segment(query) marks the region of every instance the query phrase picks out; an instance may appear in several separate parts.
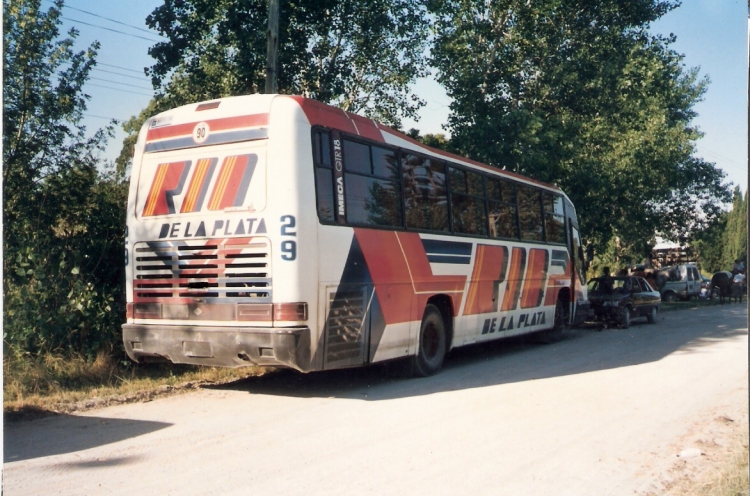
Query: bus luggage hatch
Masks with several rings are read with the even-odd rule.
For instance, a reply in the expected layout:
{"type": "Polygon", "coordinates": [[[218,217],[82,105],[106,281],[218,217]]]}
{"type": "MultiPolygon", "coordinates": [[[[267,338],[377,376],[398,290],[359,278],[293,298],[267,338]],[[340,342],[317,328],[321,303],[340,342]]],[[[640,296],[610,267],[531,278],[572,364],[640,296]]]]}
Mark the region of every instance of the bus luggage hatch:
{"type": "Polygon", "coordinates": [[[369,335],[369,301],[373,291],[366,286],[340,286],[326,288],[326,322],[324,332],[324,369],[332,369],[364,364],[366,360],[366,353],[369,335]]]}

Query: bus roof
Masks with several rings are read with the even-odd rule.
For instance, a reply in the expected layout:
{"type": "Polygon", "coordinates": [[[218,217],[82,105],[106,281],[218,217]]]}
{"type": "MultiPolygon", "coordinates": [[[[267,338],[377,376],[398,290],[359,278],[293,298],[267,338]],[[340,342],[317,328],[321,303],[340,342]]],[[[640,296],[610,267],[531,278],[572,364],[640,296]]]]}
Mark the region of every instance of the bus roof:
{"type": "Polygon", "coordinates": [[[428,146],[396,130],[372,120],[320,102],[315,100],[299,96],[289,96],[299,103],[306,115],[311,125],[319,125],[336,129],[376,141],[391,144],[398,140],[411,144],[407,148],[443,157],[459,163],[473,166],[515,179],[537,185],[560,192],[560,188],[554,185],[540,181],[509,171],[504,170],[445,151],[428,146]]]}
{"type": "MultiPolygon", "coordinates": [[[[559,187],[512,172],[494,167],[442,150],[430,147],[398,131],[365,117],[301,96],[273,95],[244,95],[190,104],[163,112],[149,119],[144,125],[148,130],[145,136],[145,151],[160,151],[173,147],[181,148],[181,143],[186,140],[192,141],[190,137],[195,126],[202,122],[208,123],[212,130],[221,131],[229,140],[238,133],[256,134],[268,125],[272,103],[275,98],[289,98],[297,102],[312,126],[319,125],[362,137],[377,142],[400,146],[404,148],[447,159],[460,164],[481,169],[558,192],[562,192],[559,187]]],[[[213,135],[213,139],[221,139],[219,135],[213,135]]]]}

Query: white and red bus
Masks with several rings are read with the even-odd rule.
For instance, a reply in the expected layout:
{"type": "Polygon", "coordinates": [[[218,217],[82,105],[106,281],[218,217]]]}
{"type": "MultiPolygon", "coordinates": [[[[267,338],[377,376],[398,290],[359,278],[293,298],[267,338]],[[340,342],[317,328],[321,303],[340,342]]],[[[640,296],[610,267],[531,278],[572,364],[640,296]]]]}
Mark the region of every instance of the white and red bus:
{"type": "Polygon", "coordinates": [[[440,370],[446,352],[455,347],[537,331],[555,331],[584,317],[588,308],[578,227],[573,205],[559,188],[434,149],[376,122],[303,97],[253,94],[179,107],[149,119],[140,132],[134,154],[127,218],[127,323],[123,325],[124,346],[134,361],[169,360],[178,363],[234,367],[253,364],[290,367],[304,372],[361,365],[410,356],[417,375],[428,375],[440,370]]]}

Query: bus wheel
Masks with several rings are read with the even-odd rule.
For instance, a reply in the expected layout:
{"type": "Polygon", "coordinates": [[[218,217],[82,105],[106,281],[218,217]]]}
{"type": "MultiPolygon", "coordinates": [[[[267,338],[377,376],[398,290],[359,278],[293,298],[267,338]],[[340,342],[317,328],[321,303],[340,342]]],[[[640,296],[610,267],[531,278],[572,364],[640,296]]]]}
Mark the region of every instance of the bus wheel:
{"type": "Polygon", "coordinates": [[[564,330],[568,322],[568,314],[567,305],[562,298],[558,298],[555,308],[553,319],[553,327],[550,329],[536,333],[536,342],[543,344],[549,344],[557,342],[562,338],[564,330]]]}
{"type": "Polygon", "coordinates": [[[423,318],[419,335],[419,346],[416,354],[412,359],[414,375],[420,377],[426,377],[434,374],[438,372],[442,366],[446,350],[446,335],[445,326],[442,315],[438,308],[431,304],[427,304],[423,318]]]}
{"type": "Polygon", "coordinates": [[[562,333],[567,323],[568,317],[568,312],[566,308],[566,304],[563,302],[562,298],[558,298],[556,303],[554,317],[554,325],[552,331],[557,334],[562,333]]]}

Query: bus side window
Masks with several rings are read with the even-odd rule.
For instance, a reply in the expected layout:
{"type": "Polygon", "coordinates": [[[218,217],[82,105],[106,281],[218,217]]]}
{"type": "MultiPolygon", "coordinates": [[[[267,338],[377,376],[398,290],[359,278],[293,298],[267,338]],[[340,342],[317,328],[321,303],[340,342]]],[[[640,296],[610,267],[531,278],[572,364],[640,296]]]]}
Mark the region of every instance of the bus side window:
{"type": "Polygon", "coordinates": [[[522,240],[543,241],[542,212],[540,197],[541,191],[535,188],[523,185],[518,185],[517,190],[519,213],[520,234],[522,240]]]}
{"type": "Polygon", "coordinates": [[[480,235],[487,235],[487,219],[485,205],[485,196],[482,176],[477,173],[460,169],[449,167],[449,173],[451,196],[451,206],[453,231],[457,233],[480,235]]]}
{"type": "Polygon", "coordinates": [[[402,227],[402,210],[400,184],[397,173],[398,169],[397,153],[390,149],[361,143],[344,139],[343,144],[343,155],[345,175],[345,197],[347,216],[347,224],[356,225],[370,225],[396,227],[402,227]]]}
{"type": "Polygon", "coordinates": [[[406,225],[410,228],[422,229],[436,231],[449,231],[445,171],[445,163],[414,154],[406,153],[402,157],[403,186],[406,210],[406,225]]]}
{"type": "Polygon", "coordinates": [[[327,132],[316,131],[313,136],[313,150],[315,166],[315,176],[317,200],[317,210],[320,221],[325,222],[334,222],[334,202],[330,136],[327,132]]]}
{"type": "Polygon", "coordinates": [[[561,196],[546,192],[543,192],[543,199],[544,216],[546,239],[547,242],[564,244],[566,240],[565,224],[563,206],[563,201],[561,196]]]}
{"type": "Polygon", "coordinates": [[[489,219],[490,236],[494,238],[505,238],[518,239],[517,212],[515,190],[512,183],[488,177],[487,180],[487,191],[489,219]]]}

